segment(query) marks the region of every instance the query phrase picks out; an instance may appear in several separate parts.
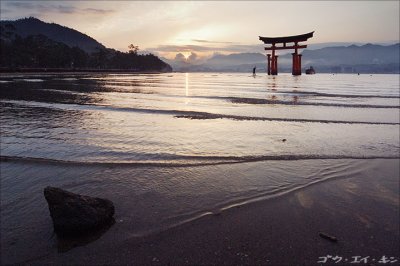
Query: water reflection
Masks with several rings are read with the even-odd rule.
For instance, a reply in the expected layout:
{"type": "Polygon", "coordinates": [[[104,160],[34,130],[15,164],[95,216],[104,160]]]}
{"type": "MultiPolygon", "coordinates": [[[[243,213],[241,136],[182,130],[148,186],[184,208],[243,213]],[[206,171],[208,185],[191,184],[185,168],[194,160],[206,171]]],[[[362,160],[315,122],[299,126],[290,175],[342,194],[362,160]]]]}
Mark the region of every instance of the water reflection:
{"type": "Polygon", "coordinates": [[[188,97],[190,96],[189,93],[189,73],[185,73],[185,95],[186,97],[185,102],[186,106],[190,101],[188,97]]]}
{"type": "Polygon", "coordinates": [[[0,95],[0,99],[26,101],[32,101],[54,103],[79,104],[99,104],[103,102],[106,97],[103,93],[118,93],[151,94],[153,92],[145,87],[154,84],[160,84],[160,80],[148,78],[145,80],[138,78],[132,78],[127,77],[123,79],[116,77],[111,78],[107,75],[99,75],[85,76],[46,76],[39,78],[35,77],[18,78],[2,77],[2,81],[7,81],[1,85],[0,95]],[[32,80],[40,80],[40,82],[35,82],[32,80]]]}
{"type": "Polygon", "coordinates": [[[269,86],[273,88],[271,89],[272,91],[276,91],[277,81],[277,77],[276,76],[272,76],[272,84],[269,86]]]}
{"type": "Polygon", "coordinates": [[[72,237],[64,237],[56,236],[57,238],[57,246],[58,252],[63,253],[68,251],[76,247],[84,246],[99,239],[101,237],[115,224],[115,220],[113,219],[111,223],[104,227],[94,232],[88,233],[83,235],[72,237]]]}
{"type": "Polygon", "coordinates": [[[185,73],[185,94],[187,98],[189,95],[189,73],[185,73]]]}
{"type": "Polygon", "coordinates": [[[42,82],[12,82],[3,84],[1,90],[0,99],[23,101],[30,101],[54,103],[62,103],[85,104],[100,103],[103,99],[94,94],[83,93],[88,91],[93,92],[101,90],[101,85],[97,81],[85,82],[79,82],[63,81],[63,82],[51,80],[45,80],[42,82]]]}
{"type": "MultiPolygon", "coordinates": [[[[7,135],[7,129],[12,127],[19,126],[23,127],[29,125],[31,131],[38,128],[53,129],[67,127],[83,127],[85,117],[89,116],[90,114],[76,110],[66,110],[54,108],[42,107],[38,106],[30,107],[23,106],[9,102],[0,102],[1,112],[0,120],[2,123],[3,137],[7,135]]],[[[24,131],[20,131],[19,134],[29,131],[26,128],[24,131]]]]}

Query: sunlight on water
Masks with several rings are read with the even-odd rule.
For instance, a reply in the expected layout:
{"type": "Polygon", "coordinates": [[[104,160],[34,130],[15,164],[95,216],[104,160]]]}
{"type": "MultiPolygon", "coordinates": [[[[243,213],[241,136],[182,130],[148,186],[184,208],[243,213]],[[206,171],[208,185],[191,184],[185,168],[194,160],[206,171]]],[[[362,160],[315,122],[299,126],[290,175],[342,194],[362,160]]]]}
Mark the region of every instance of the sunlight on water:
{"type": "Polygon", "coordinates": [[[189,104],[189,98],[188,100],[189,94],[189,73],[186,73],[185,76],[185,97],[186,95],[185,103],[186,105],[189,104]]]}

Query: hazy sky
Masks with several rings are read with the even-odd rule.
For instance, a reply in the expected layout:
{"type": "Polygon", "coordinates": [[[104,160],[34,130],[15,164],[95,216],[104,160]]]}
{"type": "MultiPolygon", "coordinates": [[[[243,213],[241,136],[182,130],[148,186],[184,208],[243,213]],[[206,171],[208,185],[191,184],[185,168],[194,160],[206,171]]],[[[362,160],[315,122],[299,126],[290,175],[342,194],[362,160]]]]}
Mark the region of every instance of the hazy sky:
{"type": "Polygon", "coordinates": [[[158,2],[122,1],[13,1],[1,0],[1,19],[16,19],[24,17],[33,16],[48,22],[53,22],[70,27],[87,34],[109,47],[125,51],[130,43],[137,45],[143,50],[151,50],[170,57],[180,52],[187,56],[193,51],[200,55],[216,52],[232,52],[253,51],[259,47],[262,52],[262,45],[257,36],[271,36],[294,35],[315,31],[314,37],[308,43],[341,42],[382,42],[399,40],[399,1],[279,1],[216,1],[162,1],[158,2]]]}

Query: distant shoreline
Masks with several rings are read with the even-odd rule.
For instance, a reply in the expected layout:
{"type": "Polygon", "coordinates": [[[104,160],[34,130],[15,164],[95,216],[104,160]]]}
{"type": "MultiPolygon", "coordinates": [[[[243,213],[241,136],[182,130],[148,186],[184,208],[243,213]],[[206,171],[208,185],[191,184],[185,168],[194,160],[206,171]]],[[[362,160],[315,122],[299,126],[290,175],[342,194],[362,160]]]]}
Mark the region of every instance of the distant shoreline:
{"type": "MultiPolygon", "coordinates": [[[[89,74],[93,73],[106,74],[151,74],[176,73],[239,73],[247,73],[249,72],[233,71],[183,71],[179,70],[165,71],[140,71],[125,69],[81,69],[59,68],[25,68],[3,69],[0,68],[0,75],[7,74],[64,74],[89,74]]],[[[316,74],[334,74],[332,75],[341,74],[350,74],[355,75],[359,74],[366,75],[392,74],[400,74],[396,72],[381,72],[377,73],[373,72],[369,73],[365,72],[356,73],[358,72],[320,72],[316,74]]],[[[292,73],[283,71],[281,74],[290,74],[292,73]]],[[[257,74],[266,74],[266,72],[260,72],[257,74]]],[[[302,75],[306,75],[304,72],[302,75]]]]}
{"type": "Polygon", "coordinates": [[[85,69],[75,68],[74,69],[68,68],[14,68],[12,69],[0,69],[0,74],[8,73],[6,74],[15,73],[27,73],[31,74],[38,73],[46,73],[50,74],[55,73],[107,73],[120,73],[127,74],[125,73],[144,74],[149,74],[170,73],[167,71],[142,71],[127,69],[89,69],[83,68],[85,69]]]}

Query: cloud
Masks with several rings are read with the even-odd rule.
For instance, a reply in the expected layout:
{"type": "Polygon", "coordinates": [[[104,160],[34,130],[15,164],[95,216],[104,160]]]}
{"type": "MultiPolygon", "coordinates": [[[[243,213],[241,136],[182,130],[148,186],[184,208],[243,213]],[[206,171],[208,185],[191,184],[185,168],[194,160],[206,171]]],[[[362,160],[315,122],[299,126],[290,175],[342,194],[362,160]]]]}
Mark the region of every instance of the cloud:
{"type": "Polygon", "coordinates": [[[5,2],[9,12],[14,11],[29,11],[35,13],[41,14],[48,13],[74,14],[80,13],[81,14],[98,14],[102,15],[115,12],[110,9],[88,8],[81,8],[74,6],[70,5],[52,4],[45,4],[30,2],[5,2]]]}
{"type": "Polygon", "coordinates": [[[5,2],[5,3],[8,7],[23,8],[31,8],[36,5],[35,4],[27,2],[5,2]]]}
{"type": "Polygon", "coordinates": [[[70,6],[56,5],[58,6],[42,7],[40,8],[48,12],[56,12],[66,14],[71,14],[76,13],[78,12],[77,8],[70,6]]]}
{"type": "Polygon", "coordinates": [[[197,45],[162,45],[155,47],[146,49],[149,50],[159,52],[168,52],[172,53],[181,52],[193,52],[197,53],[212,52],[248,53],[258,53],[256,52],[264,53],[264,47],[261,43],[259,44],[253,44],[247,45],[243,44],[221,45],[217,46],[197,45]]]}
{"type": "Polygon", "coordinates": [[[9,13],[12,11],[10,9],[3,8],[1,9],[1,13],[5,14],[3,13],[9,13]]]}
{"type": "Polygon", "coordinates": [[[248,53],[255,52],[263,52],[264,50],[264,45],[260,43],[261,44],[252,44],[248,45],[242,44],[230,45],[226,46],[227,49],[233,52],[250,52],[248,53]]]}
{"type": "Polygon", "coordinates": [[[189,51],[194,51],[203,52],[212,51],[216,50],[212,47],[203,46],[197,45],[162,45],[152,48],[148,48],[149,50],[153,50],[161,52],[170,52],[189,51]]]}
{"type": "Polygon", "coordinates": [[[187,59],[187,61],[192,63],[196,61],[198,58],[197,54],[193,52],[192,51],[190,55],[187,59]]]}
{"type": "Polygon", "coordinates": [[[185,56],[181,53],[180,53],[176,54],[176,55],[174,60],[180,62],[185,62],[186,60],[185,56]]]}
{"type": "Polygon", "coordinates": [[[221,44],[232,44],[235,42],[228,42],[212,41],[206,40],[196,39],[192,39],[193,42],[206,43],[221,44]]]}
{"type": "Polygon", "coordinates": [[[113,11],[115,10],[106,9],[90,8],[86,8],[81,10],[86,13],[99,14],[107,14],[115,12],[113,11]]]}

